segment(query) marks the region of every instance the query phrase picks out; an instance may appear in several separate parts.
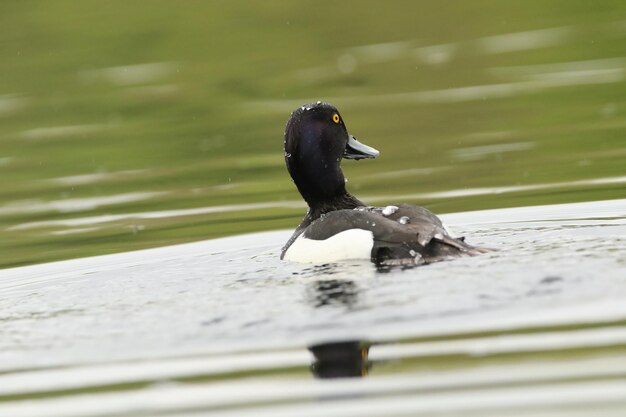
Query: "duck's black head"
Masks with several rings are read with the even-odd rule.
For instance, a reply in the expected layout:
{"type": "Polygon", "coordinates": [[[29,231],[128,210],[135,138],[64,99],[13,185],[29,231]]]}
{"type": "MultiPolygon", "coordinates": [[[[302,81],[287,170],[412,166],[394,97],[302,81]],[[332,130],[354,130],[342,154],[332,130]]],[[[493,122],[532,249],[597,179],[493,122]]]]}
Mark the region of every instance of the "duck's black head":
{"type": "Polygon", "coordinates": [[[333,106],[326,103],[318,102],[312,104],[304,105],[294,111],[286,125],[284,147],[286,164],[289,172],[299,191],[310,207],[326,204],[346,195],[345,180],[340,165],[342,158],[353,159],[375,158],[380,153],[373,148],[362,144],[349,134],[338,110],[333,106]]]}

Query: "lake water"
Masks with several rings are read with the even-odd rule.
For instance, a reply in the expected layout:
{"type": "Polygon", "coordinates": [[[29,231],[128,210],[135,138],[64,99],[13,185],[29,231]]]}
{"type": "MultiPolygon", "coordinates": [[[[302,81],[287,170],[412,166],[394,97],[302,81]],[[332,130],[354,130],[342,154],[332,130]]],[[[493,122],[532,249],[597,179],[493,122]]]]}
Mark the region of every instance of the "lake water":
{"type": "Polygon", "coordinates": [[[626,199],[448,214],[442,218],[470,242],[499,249],[491,254],[412,268],[378,269],[368,261],[323,265],[303,265],[278,261],[279,250],[292,231],[266,232],[132,252],[3,270],[0,282],[0,415],[13,417],[38,416],[347,416],[454,415],[520,416],[625,415],[626,406],[626,199]]]}
{"type": "Polygon", "coordinates": [[[60,0],[53,2],[0,2],[0,343],[0,416],[198,416],[207,415],[304,416],[481,415],[493,416],[626,415],[626,105],[626,1],[595,2],[528,0],[521,2],[479,0],[441,4],[422,0],[393,5],[375,0],[301,2],[165,2],[83,2],[60,0]],[[378,269],[367,261],[331,265],[302,265],[279,262],[278,252],[306,210],[285,169],[282,150],[284,125],[293,108],[319,99],[336,104],[351,133],[382,152],[377,160],[342,164],[349,190],[368,204],[416,203],[441,215],[470,242],[499,249],[488,255],[409,269],[378,269]]]}
{"type": "Polygon", "coordinates": [[[382,152],[377,160],[343,164],[349,191],[371,204],[416,203],[438,213],[626,198],[626,105],[626,1],[606,0],[599,2],[527,0],[522,3],[482,0],[444,5],[418,0],[391,7],[376,0],[362,0],[358,11],[353,4],[324,0],[313,2],[186,2],[173,9],[168,1],[155,0],[148,12],[143,4],[121,0],[93,3],[60,0],[53,2],[0,2],[0,239],[0,269],[191,242],[245,233],[294,228],[304,213],[303,203],[286,172],[283,157],[283,129],[291,111],[305,103],[321,100],[336,104],[351,134],[382,152]]]}

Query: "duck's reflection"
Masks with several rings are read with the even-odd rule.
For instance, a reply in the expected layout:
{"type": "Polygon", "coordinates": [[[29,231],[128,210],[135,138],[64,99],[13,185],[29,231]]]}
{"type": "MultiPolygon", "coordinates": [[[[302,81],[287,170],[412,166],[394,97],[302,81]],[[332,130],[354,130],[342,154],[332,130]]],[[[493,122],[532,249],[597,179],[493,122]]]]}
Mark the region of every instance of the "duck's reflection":
{"type": "MultiPolygon", "coordinates": [[[[348,341],[339,341],[315,344],[308,347],[315,359],[311,367],[311,372],[316,378],[362,377],[368,374],[371,365],[368,359],[369,351],[369,344],[359,340],[352,340],[348,341]]],[[[316,308],[330,307],[334,306],[352,308],[357,305],[359,297],[359,288],[354,281],[347,279],[319,279],[312,282],[308,288],[308,300],[316,308]]],[[[332,266],[326,265],[324,271],[327,276],[334,272],[332,266]]]]}
{"type": "Polygon", "coordinates": [[[311,371],[314,376],[318,378],[365,377],[371,368],[371,364],[368,359],[369,351],[369,344],[361,341],[343,341],[339,342],[322,343],[310,346],[309,349],[314,356],[315,360],[311,367],[311,371]]]}
{"type": "Polygon", "coordinates": [[[329,280],[320,280],[313,282],[309,288],[309,298],[312,305],[316,308],[335,305],[340,306],[353,307],[358,301],[359,290],[354,281],[348,280],[331,279],[329,280]]]}

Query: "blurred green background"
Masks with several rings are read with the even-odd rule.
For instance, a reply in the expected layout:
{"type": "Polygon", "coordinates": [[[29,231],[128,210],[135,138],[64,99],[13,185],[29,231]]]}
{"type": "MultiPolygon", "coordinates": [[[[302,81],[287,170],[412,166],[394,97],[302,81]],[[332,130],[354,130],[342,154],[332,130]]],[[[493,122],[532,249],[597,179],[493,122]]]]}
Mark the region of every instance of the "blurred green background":
{"type": "Polygon", "coordinates": [[[626,197],[626,1],[459,1],[441,2],[231,1],[139,2],[117,1],[0,1],[0,268],[172,244],[254,231],[296,227],[305,211],[284,167],[282,145],[284,125],[293,107],[319,99],[338,105],[351,133],[382,152],[379,160],[343,163],[350,191],[374,205],[408,200],[440,213],[489,208],[620,198],[626,197]]]}

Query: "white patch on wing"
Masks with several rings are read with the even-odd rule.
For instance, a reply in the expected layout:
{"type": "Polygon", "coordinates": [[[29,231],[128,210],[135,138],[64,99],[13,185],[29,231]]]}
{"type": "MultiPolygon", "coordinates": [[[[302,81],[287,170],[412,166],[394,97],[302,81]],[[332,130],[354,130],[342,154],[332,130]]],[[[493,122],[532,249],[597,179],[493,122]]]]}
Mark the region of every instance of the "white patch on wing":
{"type": "Polygon", "coordinates": [[[301,234],[288,249],[283,259],[290,261],[304,263],[321,263],[332,262],[351,259],[370,259],[373,245],[373,232],[361,229],[351,229],[336,234],[325,240],[318,240],[308,239],[301,234]]]}

